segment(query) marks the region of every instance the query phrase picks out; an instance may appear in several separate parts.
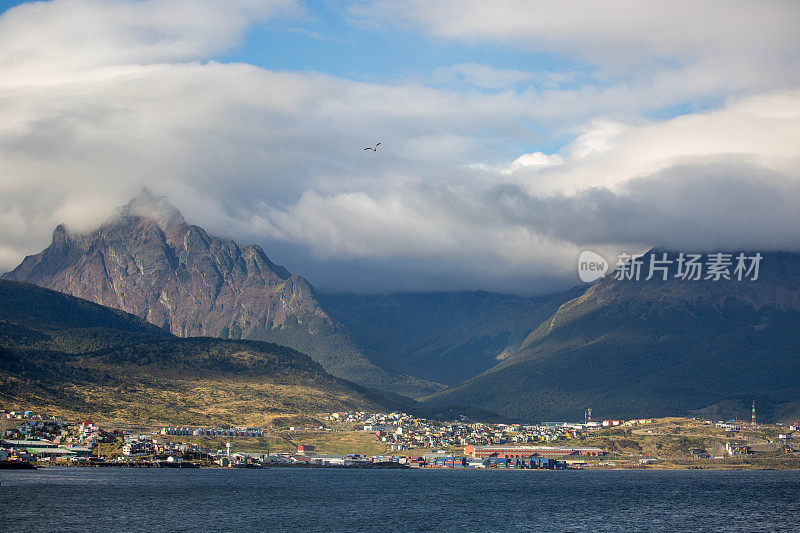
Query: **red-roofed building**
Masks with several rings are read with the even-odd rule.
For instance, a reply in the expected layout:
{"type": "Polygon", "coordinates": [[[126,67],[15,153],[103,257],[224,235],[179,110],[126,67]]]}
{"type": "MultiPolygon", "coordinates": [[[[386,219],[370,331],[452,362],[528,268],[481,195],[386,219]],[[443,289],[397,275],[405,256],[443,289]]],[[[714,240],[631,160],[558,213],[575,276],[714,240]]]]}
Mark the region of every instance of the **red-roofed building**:
{"type": "Polygon", "coordinates": [[[565,447],[543,446],[515,446],[501,445],[483,446],[467,445],[464,451],[465,455],[475,458],[487,458],[491,457],[508,458],[549,457],[558,457],[568,455],[599,456],[603,456],[603,449],[594,447],[565,447]]]}
{"type": "Polygon", "coordinates": [[[297,448],[297,453],[300,455],[306,455],[315,451],[315,447],[311,445],[309,445],[299,444],[297,448]]]}

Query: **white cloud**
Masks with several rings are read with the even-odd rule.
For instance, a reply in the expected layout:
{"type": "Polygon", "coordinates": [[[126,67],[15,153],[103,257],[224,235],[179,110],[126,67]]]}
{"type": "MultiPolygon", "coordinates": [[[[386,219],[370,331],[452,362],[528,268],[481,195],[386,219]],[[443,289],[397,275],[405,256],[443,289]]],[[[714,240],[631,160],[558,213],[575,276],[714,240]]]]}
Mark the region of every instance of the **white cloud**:
{"type": "Polygon", "coordinates": [[[579,136],[574,143],[565,149],[571,153],[572,164],[558,170],[557,185],[547,184],[545,176],[541,185],[533,185],[532,190],[573,192],[578,189],[596,186],[613,187],[628,180],[656,172],[693,158],[741,156],[760,166],[789,175],[797,169],[799,155],[793,139],[800,133],[800,91],[784,91],[743,99],[733,99],[723,108],[715,111],[683,115],[673,119],[633,125],[627,125],[599,122],[579,136]]]}
{"type": "Polygon", "coordinates": [[[467,83],[496,89],[520,84],[545,107],[576,114],[581,108],[609,116],[645,112],[688,103],[713,106],[726,97],[785,89],[800,84],[800,32],[795,31],[800,17],[800,4],[787,0],[750,1],[734,0],[647,2],[632,0],[554,2],[545,0],[378,0],[351,5],[353,16],[392,27],[400,26],[417,30],[442,41],[470,45],[497,45],[537,54],[549,54],[572,63],[573,70],[583,75],[564,86],[524,79],[525,71],[492,71],[492,67],[472,64],[457,65],[441,70],[451,77],[460,75],[467,83]]]}
{"type": "Polygon", "coordinates": [[[755,3],[743,0],[710,0],[703,2],[680,0],[665,3],[630,0],[553,2],[545,0],[496,0],[492,2],[477,0],[380,0],[351,7],[354,15],[369,19],[376,19],[388,24],[402,22],[414,24],[439,37],[472,41],[493,41],[510,43],[530,50],[574,54],[594,62],[610,65],[624,65],[657,60],[734,57],[797,57],[800,40],[796,27],[799,6],[790,0],[774,0],[755,3]]]}
{"type": "Polygon", "coordinates": [[[548,155],[541,152],[524,154],[517,158],[509,165],[499,172],[504,175],[509,175],[524,169],[540,170],[549,167],[562,165],[564,162],[563,158],[557,154],[548,155]]]}
{"type": "MultiPolygon", "coordinates": [[[[372,288],[476,288],[511,290],[523,281],[573,278],[576,256],[585,246],[612,254],[620,247],[728,245],[759,242],[770,247],[796,247],[799,173],[800,99],[794,72],[777,72],[796,42],[778,22],[764,38],[752,39],[756,53],[725,43],[741,26],[710,31],[723,60],[705,75],[712,53],[629,80],[602,82],[602,71],[590,85],[528,88],[528,73],[469,64],[439,71],[442,76],[456,75],[478,90],[461,91],[412,83],[365,83],[314,73],[274,72],[246,64],[222,64],[209,59],[239,42],[248,25],[282,9],[302,9],[285,2],[111,2],[64,0],[16,7],[0,16],[0,247],[0,269],[14,267],[24,255],[45,247],[53,227],[61,221],[78,230],[90,229],[144,185],[171,198],[190,220],[216,233],[286,251],[272,259],[330,287],[358,288],[367,266],[385,277],[372,288]],[[719,108],[660,121],[641,114],[689,98],[729,96],[719,108]],[[542,153],[540,143],[569,135],[572,140],[556,153],[542,153]],[[747,70],[741,76],[724,61],[741,53],[747,70]],[[348,265],[337,279],[324,277],[337,265],[348,265]],[[774,49],[772,37],[786,39],[787,52],[774,49]],[[377,152],[363,152],[364,145],[383,142],[377,152]],[[764,57],[758,69],[749,60],[764,57]]],[[[649,37],[650,18],[637,15],[644,29],[635,30],[598,16],[599,29],[586,29],[588,37],[563,49],[608,54],[647,39],[643,47],[659,57],[688,57],[704,42],[692,23],[682,31],[692,46],[672,45],[666,37],[649,37]],[[633,33],[616,44],[596,44],[613,32],[633,33]]],[[[522,39],[524,31],[511,24],[502,32],[504,4],[482,30],[473,30],[468,15],[456,16],[451,30],[425,21],[432,33],[460,39],[522,39]]],[[[588,15],[579,14],[563,35],[576,35],[588,15]]],[[[539,35],[555,48],[564,40],[546,28],[539,35]]],[[[554,27],[566,21],[560,11],[545,21],[554,27]]],[[[622,52],[624,62],[640,61],[638,53],[622,52]]],[[[523,12],[514,25],[531,18],[523,12]]]]}
{"type": "Polygon", "coordinates": [[[626,130],[626,125],[621,123],[605,120],[595,120],[588,126],[583,128],[582,132],[571,144],[569,148],[570,154],[577,159],[583,159],[607,152],[626,130]]]}
{"type": "Polygon", "coordinates": [[[638,125],[598,124],[565,150],[567,157],[539,153],[525,154],[499,172],[485,166],[479,170],[495,177],[466,190],[451,185],[435,189],[421,184],[389,195],[345,194],[307,197],[287,209],[266,213],[275,237],[306,242],[326,257],[338,255],[445,257],[466,262],[482,255],[485,261],[499,260],[508,265],[524,264],[533,272],[544,272],[548,266],[571,264],[564,258],[581,246],[634,247],[639,251],[653,245],[695,249],[722,247],[800,248],[800,157],[794,140],[800,137],[800,92],[786,92],[734,101],[719,111],[638,125]],[[335,214],[348,213],[344,220],[335,214]]]}
{"type": "Polygon", "coordinates": [[[22,4],[6,11],[0,18],[0,68],[4,73],[4,85],[44,84],[78,79],[111,77],[119,73],[117,66],[206,59],[239,43],[244,30],[254,22],[277,12],[297,9],[295,0],[236,0],[221,2],[210,0],[147,0],[141,1],[55,0],[51,2],[37,2],[22,4]]]}

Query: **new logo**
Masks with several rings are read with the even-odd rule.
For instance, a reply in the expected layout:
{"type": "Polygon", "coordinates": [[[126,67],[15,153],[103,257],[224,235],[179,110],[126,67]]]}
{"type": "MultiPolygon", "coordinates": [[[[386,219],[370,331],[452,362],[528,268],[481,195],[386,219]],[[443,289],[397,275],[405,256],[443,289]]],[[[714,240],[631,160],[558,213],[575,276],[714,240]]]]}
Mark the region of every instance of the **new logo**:
{"type": "Polygon", "coordinates": [[[578,261],[578,271],[579,277],[582,281],[587,283],[592,282],[604,276],[609,267],[608,262],[600,255],[592,251],[588,250],[581,252],[578,261]]]}

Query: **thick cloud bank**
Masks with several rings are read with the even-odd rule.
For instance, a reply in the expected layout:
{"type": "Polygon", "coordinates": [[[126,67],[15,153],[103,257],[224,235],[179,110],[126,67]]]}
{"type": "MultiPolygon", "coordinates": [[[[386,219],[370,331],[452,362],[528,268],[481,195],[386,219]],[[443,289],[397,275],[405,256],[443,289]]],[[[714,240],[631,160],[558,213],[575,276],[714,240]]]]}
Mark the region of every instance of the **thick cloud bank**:
{"type": "Polygon", "coordinates": [[[380,2],[347,7],[354,24],[377,24],[452,43],[475,42],[560,55],[590,66],[580,73],[508,70],[472,63],[441,66],[427,78],[365,82],[313,72],[274,71],[252,65],[219,61],[223,53],[240,44],[251,26],[272,17],[313,17],[313,6],[287,2],[122,1],[58,0],[21,5],[0,14],[0,271],[46,246],[53,227],[62,221],[75,230],[89,230],[143,186],[169,197],[190,221],[218,234],[263,245],[272,258],[328,290],[389,290],[478,288],[530,293],[574,282],[577,254],[588,248],[613,254],[661,245],[679,249],[800,249],[800,78],[796,4],[678,3],[668,11],[642,3],[619,3],[617,16],[544,4],[540,13],[527,2],[477,3],[472,10],[453,2],[380,2]],[[362,149],[381,140],[377,153],[362,149]]]}

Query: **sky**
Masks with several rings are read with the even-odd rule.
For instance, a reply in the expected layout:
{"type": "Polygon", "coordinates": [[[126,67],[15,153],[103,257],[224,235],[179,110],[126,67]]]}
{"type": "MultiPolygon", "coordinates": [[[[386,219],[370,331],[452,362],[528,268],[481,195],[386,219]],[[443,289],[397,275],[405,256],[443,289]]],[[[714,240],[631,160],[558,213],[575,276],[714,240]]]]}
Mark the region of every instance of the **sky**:
{"type": "Polygon", "coordinates": [[[552,292],[578,283],[576,263],[581,250],[593,250],[612,259],[656,246],[689,252],[719,250],[800,250],[800,4],[789,1],[572,2],[407,0],[346,1],[258,0],[56,0],[44,2],[0,2],[0,272],[12,269],[26,256],[46,248],[57,223],[77,232],[90,231],[144,187],[171,200],[189,221],[221,237],[261,245],[272,260],[305,277],[321,291],[384,292],[476,289],[521,294],[552,292]]]}

